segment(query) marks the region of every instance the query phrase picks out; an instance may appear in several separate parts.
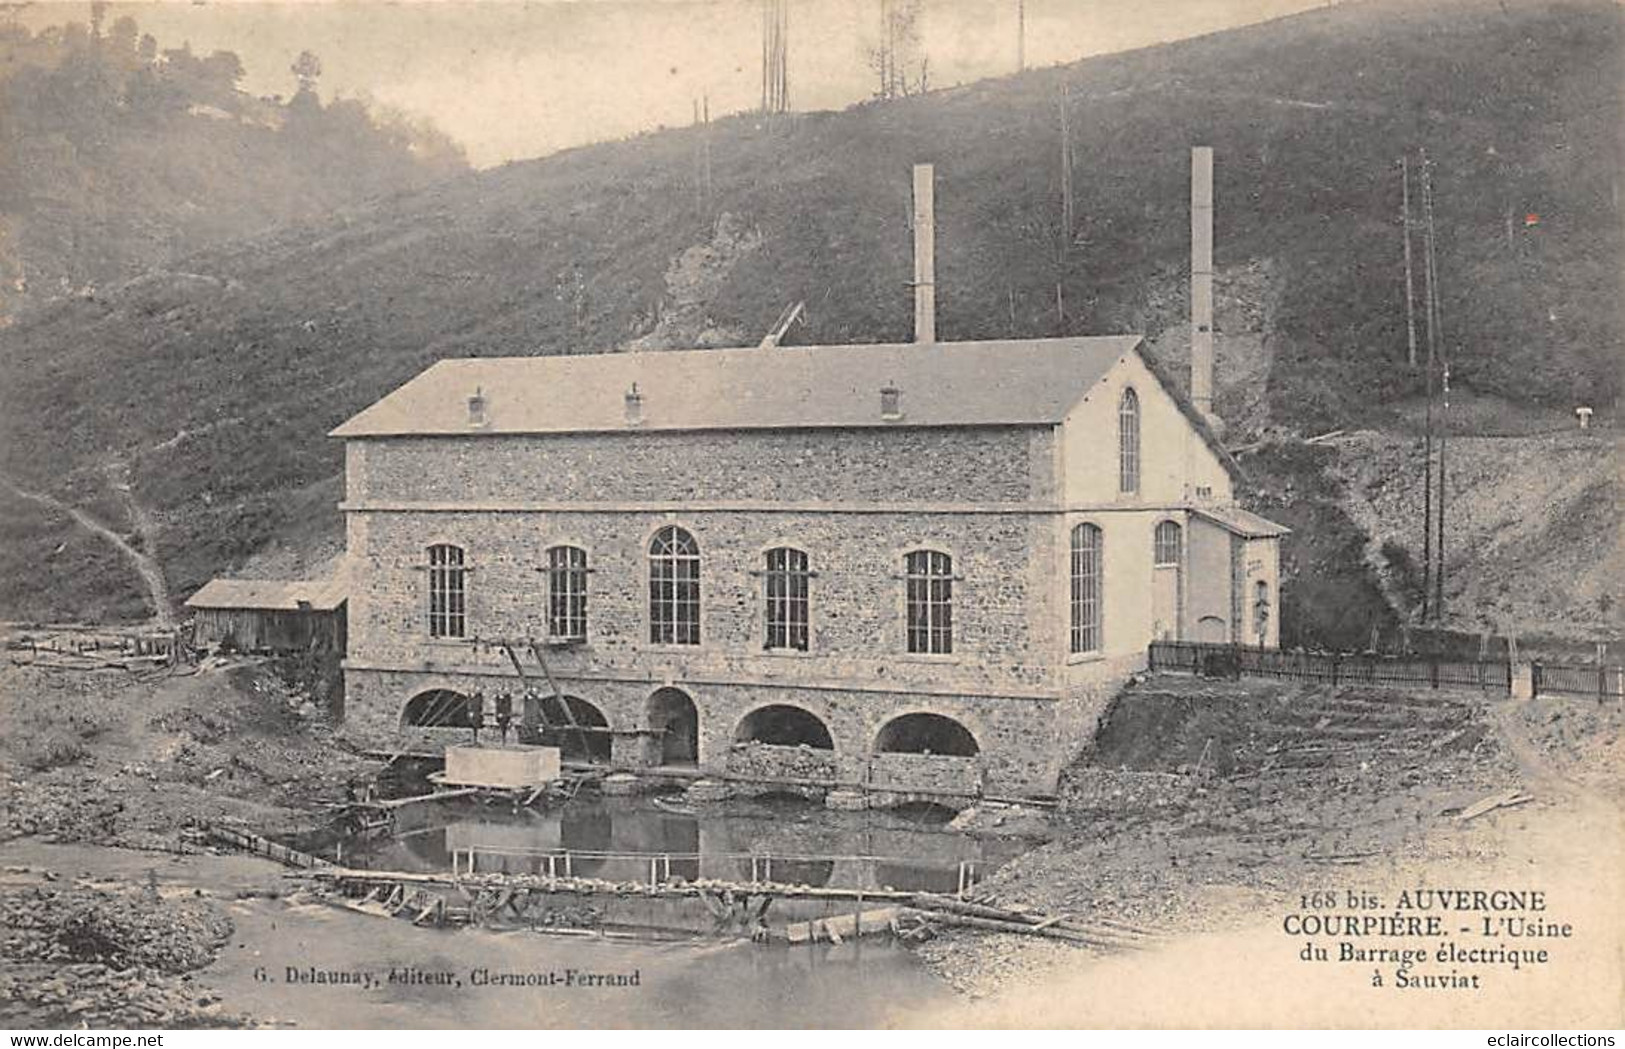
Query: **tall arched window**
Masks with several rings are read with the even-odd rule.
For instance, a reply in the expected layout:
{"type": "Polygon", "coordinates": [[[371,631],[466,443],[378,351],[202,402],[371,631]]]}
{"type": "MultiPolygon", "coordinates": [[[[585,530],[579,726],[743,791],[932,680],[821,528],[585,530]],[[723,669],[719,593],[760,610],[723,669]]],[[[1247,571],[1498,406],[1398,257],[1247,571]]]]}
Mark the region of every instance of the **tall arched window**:
{"type": "Polygon", "coordinates": [[[1154,541],[1154,564],[1158,567],[1176,567],[1180,565],[1182,558],[1181,526],[1175,521],[1163,521],[1156,526],[1154,541]]]}
{"type": "Polygon", "coordinates": [[[549,635],[556,639],[585,640],[587,633],[587,593],[588,567],[586,550],[571,546],[555,546],[548,550],[547,576],[548,584],[549,635]]]}
{"type": "Polygon", "coordinates": [[[465,554],[461,547],[449,544],[436,544],[428,548],[429,634],[435,638],[462,638],[466,636],[466,573],[465,554]]]}
{"type": "Polygon", "coordinates": [[[1100,651],[1102,645],[1102,622],[1103,542],[1101,530],[1094,525],[1080,524],[1071,531],[1071,651],[1075,653],[1100,651]]]}
{"type": "Polygon", "coordinates": [[[917,550],[905,555],[907,651],[911,653],[947,654],[952,652],[952,592],[953,580],[952,559],[948,554],[929,550],[917,550]]]}
{"type": "Polygon", "coordinates": [[[765,648],[807,651],[809,643],[809,561],[806,552],[794,548],[780,547],[767,551],[765,579],[766,619],[765,648]]]}
{"type": "Polygon", "coordinates": [[[1134,493],[1139,490],[1140,466],[1140,425],[1138,396],[1131,387],[1123,392],[1119,408],[1119,450],[1120,454],[1119,473],[1120,492],[1134,493]]]}
{"type": "Polygon", "coordinates": [[[689,533],[675,526],[666,526],[654,536],[649,551],[650,642],[657,644],[698,645],[700,641],[700,556],[698,544],[689,533]]]}

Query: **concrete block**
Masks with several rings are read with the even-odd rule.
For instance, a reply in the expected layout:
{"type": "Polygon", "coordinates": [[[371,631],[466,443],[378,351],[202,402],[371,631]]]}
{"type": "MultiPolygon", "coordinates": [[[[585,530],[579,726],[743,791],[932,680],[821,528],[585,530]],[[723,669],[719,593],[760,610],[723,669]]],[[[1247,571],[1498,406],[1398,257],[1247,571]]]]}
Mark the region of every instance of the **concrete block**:
{"type": "Polygon", "coordinates": [[[453,785],[518,789],[552,782],[560,777],[560,756],[558,748],[529,746],[491,747],[454,747],[446,748],[444,782],[453,785]]]}

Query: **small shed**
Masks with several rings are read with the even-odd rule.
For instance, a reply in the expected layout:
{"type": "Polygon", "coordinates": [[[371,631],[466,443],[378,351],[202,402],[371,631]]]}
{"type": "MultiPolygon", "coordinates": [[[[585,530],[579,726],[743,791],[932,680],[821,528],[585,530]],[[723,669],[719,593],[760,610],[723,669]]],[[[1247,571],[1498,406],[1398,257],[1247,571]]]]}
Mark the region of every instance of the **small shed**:
{"type": "Polygon", "coordinates": [[[195,613],[194,644],[199,647],[227,646],[243,652],[290,652],[322,649],[343,654],[346,642],[346,582],[342,579],[308,580],[248,580],[216,578],[192,595],[184,604],[195,613]]]}

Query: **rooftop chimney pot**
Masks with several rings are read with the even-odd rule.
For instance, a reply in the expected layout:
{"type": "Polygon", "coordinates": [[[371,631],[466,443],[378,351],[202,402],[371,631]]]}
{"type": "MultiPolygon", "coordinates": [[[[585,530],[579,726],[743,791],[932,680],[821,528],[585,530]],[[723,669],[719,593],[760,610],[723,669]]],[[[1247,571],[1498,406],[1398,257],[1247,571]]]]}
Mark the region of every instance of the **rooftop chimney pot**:
{"type": "Polygon", "coordinates": [[[643,422],[643,397],[635,381],[625,394],[625,413],[626,421],[629,426],[640,426],[643,422]]]}
{"type": "Polygon", "coordinates": [[[880,389],[881,417],[885,420],[900,420],[903,416],[900,404],[901,390],[894,384],[889,383],[880,389]]]}
{"type": "Polygon", "coordinates": [[[481,387],[477,387],[475,392],[467,399],[468,420],[470,427],[486,427],[489,421],[487,414],[488,403],[481,387]]]}

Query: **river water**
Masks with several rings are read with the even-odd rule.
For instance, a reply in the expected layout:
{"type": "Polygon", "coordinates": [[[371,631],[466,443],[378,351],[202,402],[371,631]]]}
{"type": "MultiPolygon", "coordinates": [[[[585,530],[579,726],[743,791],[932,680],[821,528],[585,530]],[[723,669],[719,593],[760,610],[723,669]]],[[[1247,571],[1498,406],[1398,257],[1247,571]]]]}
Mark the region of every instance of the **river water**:
{"type": "MultiPolygon", "coordinates": [[[[903,1023],[918,1010],[951,1003],[951,993],[905,950],[884,939],[792,946],[709,936],[709,914],[695,902],[630,901],[607,918],[622,931],[655,928],[694,934],[682,942],[650,942],[512,929],[430,929],[314,903],[241,899],[232,905],[237,934],[207,978],[234,1008],[311,1027],[869,1027],[903,1023]]],[[[982,876],[1024,848],[1019,842],[976,839],[947,830],[939,813],[832,812],[807,801],[767,800],[707,807],[692,814],[663,809],[650,799],[581,799],[545,811],[519,810],[470,802],[415,806],[402,811],[393,837],[346,845],[345,864],[395,870],[445,870],[472,857],[478,871],[542,873],[568,853],[573,874],[624,881],[700,877],[748,881],[753,870],[776,881],[829,886],[953,891],[962,875],[982,876]]],[[[772,924],[853,908],[853,903],[777,903],[772,924]]]]}
{"type": "Polygon", "coordinates": [[[752,1027],[864,1027],[894,1025],[916,1010],[951,1004],[952,993],[902,949],[881,941],[812,946],[646,943],[579,939],[526,931],[432,930],[317,904],[246,900],[231,905],[236,932],[218,963],[203,974],[207,983],[221,991],[229,1007],[268,1020],[290,1020],[305,1028],[752,1027]],[[307,978],[314,971],[372,975],[378,986],[288,981],[290,967],[307,978]],[[631,986],[569,986],[569,971],[636,980],[631,986]],[[400,974],[448,974],[458,982],[448,985],[387,982],[392,968],[400,974]],[[544,974],[526,986],[479,985],[479,969],[487,975],[544,974]],[[558,974],[553,986],[545,985],[546,974],[558,974]]]}
{"type": "MultiPolygon", "coordinates": [[[[308,902],[243,900],[232,903],[237,935],[207,976],[234,1008],[311,1027],[868,1027],[902,1023],[918,1010],[951,1003],[950,991],[889,940],[790,946],[708,936],[709,916],[694,900],[676,904],[633,899],[608,918],[621,932],[657,928],[694,934],[681,942],[652,942],[512,929],[430,929],[308,902]]],[[[1023,849],[1021,842],[969,837],[947,830],[942,813],[833,812],[803,800],[758,800],[677,812],[648,799],[582,799],[544,810],[518,810],[469,801],[416,806],[401,811],[393,835],[367,843],[348,841],[342,858],[347,865],[393,870],[438,871],[473,862],[479,872],[562,873],[566,855],[573,874],[622,881],[711,878],[748,882],[752,876],[807,885],[954,891],[962,877],[981,877],[1023,849]]],[[[773,926],[854,905],[778,901],[774,904],[773,926]]]]}

